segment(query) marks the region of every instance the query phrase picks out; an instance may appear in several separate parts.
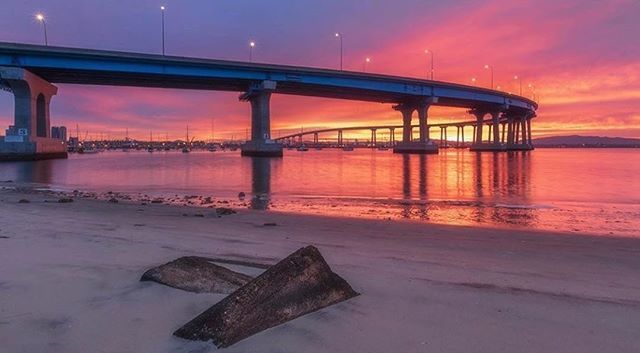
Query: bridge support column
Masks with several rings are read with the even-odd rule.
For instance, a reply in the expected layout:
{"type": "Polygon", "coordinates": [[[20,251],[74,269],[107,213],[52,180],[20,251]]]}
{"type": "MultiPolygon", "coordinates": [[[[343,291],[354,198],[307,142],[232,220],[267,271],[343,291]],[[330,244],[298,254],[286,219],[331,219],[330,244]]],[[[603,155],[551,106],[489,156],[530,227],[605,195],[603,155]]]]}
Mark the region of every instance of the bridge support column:
{"type": "Polygon", "coordinates": [[[501,109],[494,110],[487,112],[486,110],[475,109],[470,112],[475,115],[477,119],[477,131],[476,140],[471,147],[471,151],[490,151],[497,152],[506,150],[506,146],[500,142],[500,134],[499,130],[501,109]],[[487,142],[483,142],[482,129],[485,124],[484,117],[488,112],[491,115],[491,121],[489,125],[488,137],[487,142]]]}
{"type": "Polygon", "coordinates": [[[371,143],[372,147],[376,147],[377,143],[377,133],[376,135],[377,130],[375,129],[371,129],[371,143]]]}
{"type": "Polygon", "coordinates": [[[319,142],[319,138],[318,133],[314,133],[314,144],[318,144],[319,142]]]}
{"type": "Polygon", "coordinates": [[[431,141],[429,137],[428,121],[428,110],[431,104],[437,103],[437,97],[427,97],[416,102],[402,103],[393,108],[403,113],[403,141],[397,144],[394,148],[394,153],[425,154],[438,154],[438,146],[431,141]],[[411,118],[414,110],[418,111],[420,133],[418,141],[412,141],[411,118]]]}
{"type": "Polygon", "coordinates": [[[531,142],[531,126],[530,122],[531,116],[526,115],[524,116],[508,116],[508,121],[507,144],[506,146],[509,151],[526,151],[534,149],[531,142]]]}
{"type": "Polygon", "coordinates": [[[0,67],[0,87],[13,92],[15,105],[14,118],[14,124],[6,130],[6,136],[0,142],[0,161],[7,160],[35,160],[67,157],[67,142],[51,138],[50,115],[50,100],[57,92],[57,87],[47,81],[25,69],[10,67],[0,67]]]}
{"type": "Polygon", "coordinates": [[[248,101],[251,105],[251,119],[252,123],[251,140],[241,146],[241,156],[272,157],[282,157],[283,153],[283,146],[271,139],[270,132],[270,100],[271,94],[276,88],[276,82],[272,81],[263,81],[261,82],[252,84],[248,91],[238,98],[242,101],[248,101]]]}
{"type": "Polygon", "coordinates": [[[395,128],[390,128],[389,130],[390,138],[390,142],[392,146],[395,146],[395,128]]]}
{"type": "Polygon", "coordinates": [[[342,130],[338,130],[338,146],[342,146],[343,144],[343,132],[342,130]]]}

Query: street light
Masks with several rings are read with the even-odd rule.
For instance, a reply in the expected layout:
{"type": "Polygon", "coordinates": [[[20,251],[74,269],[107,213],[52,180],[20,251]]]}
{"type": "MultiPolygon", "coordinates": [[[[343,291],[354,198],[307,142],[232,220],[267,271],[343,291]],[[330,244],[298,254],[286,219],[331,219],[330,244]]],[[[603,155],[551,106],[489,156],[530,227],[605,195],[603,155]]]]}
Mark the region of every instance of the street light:
{"type": "Polygon", "coordinates": [[[535,85],[531,83],[530,84],[529,82],[528,87],[531,91],[532,93],[532,100],[534,100],[535,102],[536,98],[535,85]]]}
{"type": "Polygon", "coordinates": [[[367,69],[367,65],[371,62],[371,58],[367,57],[366,57],[363,63],[363,72],[365,72],[366,74],[367,69]]]}
{"type": "Polygon", "coordinates": [[[491,89],[495,88],[494,87],[494,71],[493,66],[486,64],[484,67],[484,69],[489,69],[491,73],[491,89]]]}
{"type": "Polygon", "coordinates": [[[342,72],[343,68],[343,37],[341,33],[337,32],[335,33],[335,37],[339,39],[340,41],[340,69],[342,72]]]}
{"type": "Polygon", "coordinates": [[[522,81],[521,76],[520,78],[517,74],[516,76],[515,74],[514,79],[515,80],[519,81],[519,95],[522,96],[522,81]]]}
{"type": "Polygon", "coordinates": [[[36,14],[36,19],[42,23],[43,25],[44,34],[44,38],[45,46],[48,46],[48,39],[47,34],[46,23],[44,15],[40,13],[36,14]]]}
{"type": "Polygon", "coordinates": [[[161,21],[162,41],[162,54],[164,57],[165,53],[165,13],[166,7],[164,6],[160,6],[161,14],[161,21]]]}
{"type": "Polygon", "coordinates": [[[426,49],[425,52],[426,54],[430,54],[430,79],[433,80],[434,78],[434,53],[432,50],[426,49]]]}
{"type": "Polygon", "coordinates": [[[474,77],[472,77],[471,80],[472,84],[475,86],[477,79],[474,77]]]}
{"type": "Polygon", "coordinates": [[[249,44],[249,62],[252,62],[253,60],[253,49],[256,45],[257,44],[253,41],[250,41],[249,44]]]}

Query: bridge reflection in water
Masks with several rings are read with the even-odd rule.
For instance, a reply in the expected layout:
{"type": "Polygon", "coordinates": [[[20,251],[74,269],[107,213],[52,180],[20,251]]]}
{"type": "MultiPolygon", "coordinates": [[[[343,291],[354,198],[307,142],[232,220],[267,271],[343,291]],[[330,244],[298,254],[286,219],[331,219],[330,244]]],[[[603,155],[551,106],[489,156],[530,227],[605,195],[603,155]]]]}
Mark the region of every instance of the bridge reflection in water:
{"type": "Polygon", "coordinates": [[[464,224],[514,224],[528,226],[536,222],[536,209],[526,207],[534,202],[531,196],[531,156],[525,152],[517,152],[498,154],[474,154],[462,151],[452,151],[439,157],[423,155],[394,155],[391,160],[385,158],[376,158],[379,153],[371,151],[371,165],[366,171],[360,170],[352,157],[342,153],[335,157],[331,165],[325,165],[324,174],[333,174],[333,192],[327,189],[327,179],[315,180],[319,188],[314,196],[313,190],[304,188],[299,192],[293,191],[301,188],[301,182],[314,184],[314,180],[302,180],[299,175],[308,175],[304,170],[318,167],[312,157],[294,156],[297,173],[288,167],[283,167],[283,161],[257,157],[251,158],[251,209],[268,210],[272,201],[285,210],[290,208],[303,212],[299,202],[290,201],[292,193],[312,198],[309,202],[318,213],[359,216],[375,208],[375,214],[398,218],[413,219],[448,223],[457,219],[464,224]],[[369,194],[362,194],[363,190],[349,188],[359,182],[353,178],[360,178],[361,183],[372,188],[369,194]],[[272,188],[272,178],[278,181],[278,187],[272,188]],[[278,197],[271,197],[274,189],[278,193],[278,197]]]}

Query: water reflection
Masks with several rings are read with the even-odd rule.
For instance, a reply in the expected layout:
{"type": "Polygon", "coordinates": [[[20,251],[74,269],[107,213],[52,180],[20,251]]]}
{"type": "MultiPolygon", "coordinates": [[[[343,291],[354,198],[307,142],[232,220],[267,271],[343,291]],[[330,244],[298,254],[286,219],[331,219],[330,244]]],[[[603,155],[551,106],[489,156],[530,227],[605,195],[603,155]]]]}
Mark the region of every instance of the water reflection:
{"type": "Polygon", "coordinates": [[[41,161],[25,162],[16,162],[12,173],[7,176],[3,177],[3,179],[20,181],[27,180],[31,182],[42,184],[50,184],[53,179],[53,164],[56,161],[46,160],[41,161]]]}
{"type": "Polygon", "coordinates": [[[108,152],[95,155],[73,155],[67,160],[0,164],[0,180],[45,184],[59,189],[143,193],[158,197],[180,195],[209,195],[222,199],[235,199],[240,191],[252,192],[248,207],[262,210],[274,208],[285,211],[343,216],[425,220],[431,222],[461,225],[516,225],[531,228],[573,230],[588,227],[592,229],[612,229],[617,233],[640,228],[640,181],[636,176],[640,166],[640,152],[636,150],[591,150],[543,149],[532,152],[496,153],[475,153],[458,149],[444,149],[437,155],[399,155],[381,151],[363,149],[350,152],[331,150],[300,152],[287,150],[283,159],[243,158],[232,152],[195,152],[185,155],[180,153],[108,152]]]}
{"type": "Polygon", "coordinates": [[[252,198],[250,204],[250,208],[258,210],[268,210],[271,199],[271,158],[255,157],[251,157],[251,168],[252,198]]]}

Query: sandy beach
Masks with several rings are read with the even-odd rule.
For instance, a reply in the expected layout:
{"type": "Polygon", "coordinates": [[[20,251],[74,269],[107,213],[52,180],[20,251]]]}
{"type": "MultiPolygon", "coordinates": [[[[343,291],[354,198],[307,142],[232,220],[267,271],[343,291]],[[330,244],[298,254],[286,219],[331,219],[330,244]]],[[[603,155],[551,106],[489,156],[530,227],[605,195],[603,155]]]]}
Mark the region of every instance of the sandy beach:
{"type": "Polygon", "coordinates": [[[186,341],[172,336],[172,332],[223,297],[219,295],[190,293],[157,284],[138,282],[144,270],[185,255],[199,255],[218,259],[232,268],[253,275],[297,249],[310,244],[318,247],[334,271],[346,279],[361,296],[257,334],[225,350],[231,352],[640,352],[640,239],[434,225],[417,222],[312,216],[239,209],[237,214],[218,217],[213,209],[123,201],[117,202],[77,198],[71,203],[58,203],[58,195],[10,187],[0,190],[0,339],[2,352],[214,352],[213,344],[186,341]]]}

